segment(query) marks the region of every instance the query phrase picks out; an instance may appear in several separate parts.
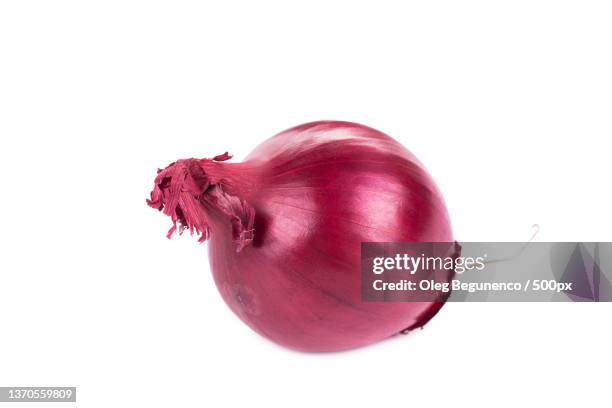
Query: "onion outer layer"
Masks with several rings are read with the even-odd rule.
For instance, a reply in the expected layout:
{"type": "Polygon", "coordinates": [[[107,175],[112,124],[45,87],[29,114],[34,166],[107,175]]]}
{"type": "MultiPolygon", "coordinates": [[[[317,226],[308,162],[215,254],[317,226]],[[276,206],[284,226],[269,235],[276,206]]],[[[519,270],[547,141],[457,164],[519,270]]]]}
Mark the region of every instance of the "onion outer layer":
{"type": "Polygon", "coordinates": [[[287,130],[263,142],[241,163],[230,163],[228,153],[209,159],[181,159],[159,171],[148,204],[171,217],[173,225],[168,235],[188,229],[199,236],[200,243],[209,239],[209,258],[215,282],[225,302],[243,321],[258,333],[286,347],[304,351],[338,351],[372,343],[406,330],[421,327],[439,311],[446,298],[443,294],[434,302],[363,302],[360,295],[360,251],[362,242],[453,242],[448,214],[441,194],[422,164],[407,150],[392,138],[372,128],[350,122],[322,121],[304,124],[287,130]]]}

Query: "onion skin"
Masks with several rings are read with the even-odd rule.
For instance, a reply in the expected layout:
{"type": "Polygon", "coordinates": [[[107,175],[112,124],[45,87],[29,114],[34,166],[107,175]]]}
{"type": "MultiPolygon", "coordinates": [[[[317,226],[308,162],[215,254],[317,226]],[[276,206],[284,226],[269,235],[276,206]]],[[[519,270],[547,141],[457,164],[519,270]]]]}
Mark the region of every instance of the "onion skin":
{"type": "Polygon", "coordinates": [[[179,160],[158,174],[149,204],[170,216],[181,231],[188,228],[202,235],[201,240],[209,238],[209,260],[216,285],[226,303],[253,330],[283,346],[309,352],[336,351],[358,347],[381,340],[407,329],[422,327],[443,305],[445,298],[430,302],[365,302],[361,300],[360,250],[362,242],[452,242],[453,238],[448,215],[442,197],[429,174],[412,154],[392,138],[372,128],[350,122],[325,121],[304,124],[285,131],[263,142],[241,163],[229,163],[227,154],[204,160],[193,159],[179,160]]]}

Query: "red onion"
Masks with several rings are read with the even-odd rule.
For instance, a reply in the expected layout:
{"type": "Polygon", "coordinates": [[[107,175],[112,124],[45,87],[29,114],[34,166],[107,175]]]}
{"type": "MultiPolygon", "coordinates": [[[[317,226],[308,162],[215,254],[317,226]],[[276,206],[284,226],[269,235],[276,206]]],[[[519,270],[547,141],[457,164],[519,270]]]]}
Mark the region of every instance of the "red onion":
{"type": "Polygon", "coordinates": [[[372,128],[348,122],[324,121],[301,125],[285,131],[263,142],[241,163],[227,163],[230,156],[226,154],[209,159],[180,159],[159,172],[148,204],[172,218],[173,226],[167,235],[187,229],[200,235],[200,242],[210,238],[209,259],[216,284],[226,303],[248,325],[258,333],[284,346],[305,351],[333,351],[347,349],[378,341],[405,330],[423,326],[442,307],[444,299],[430,302],[363,302],[360,295],[360,247],[362,242],[452,242],[453,238],[447,212],[441,195],[425,169],[412,154],[392,138],[372,128]]]}

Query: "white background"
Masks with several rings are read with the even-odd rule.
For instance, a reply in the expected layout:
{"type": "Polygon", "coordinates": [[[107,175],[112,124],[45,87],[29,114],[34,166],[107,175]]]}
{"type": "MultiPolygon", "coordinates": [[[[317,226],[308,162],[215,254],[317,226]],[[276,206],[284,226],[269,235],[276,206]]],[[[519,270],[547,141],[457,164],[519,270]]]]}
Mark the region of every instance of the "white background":
{"type": "Polygon", "coordinates": [[[239,159],[266,138],[286,128],[311,120],[336,119],[360,122],[379,129],[401,141],[427,165],[445,195],[457,240],[527,240],[534,222],[541,226],[539,241],[612,241],[610,138],[612,131],[612,7],[608,1],[431,1],[427,2],[347,1],[270,2],[48,1],[4,1],[0,5],[0,386],[78,386],[79,407],[211,407],[430,406],[588,406],[608,403],[612,336],[609,304],[448,304],[424,330],[355,351],[320,355],[291,352],[262,339],[234,317],[215,290],[204,248],[188,237],[165,240],[169,220],[144,205],[157,167],[183,157],[211,157],[228,150],[239,159]]]}

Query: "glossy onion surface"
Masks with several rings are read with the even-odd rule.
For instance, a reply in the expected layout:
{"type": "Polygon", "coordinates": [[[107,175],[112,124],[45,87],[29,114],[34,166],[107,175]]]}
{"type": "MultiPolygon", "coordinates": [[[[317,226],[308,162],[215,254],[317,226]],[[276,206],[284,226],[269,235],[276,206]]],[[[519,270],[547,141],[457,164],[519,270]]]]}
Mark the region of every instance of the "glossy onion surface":
{"type": "Polygon", "coordinates": [[[372,128],[348,122],[325,121],[305,124],[287,130],[263,142],[241,163],[231,163],[227,154],[210,159],[191,159],[179,160],[158,173],[149,204],[170,216],[176,226],[170,231],[188,229],[201,235],[201,240],[209,239],[209,259],[216,284],[224,300],[237,316],[258,333],[284,346],[305,351],[336,351],[360,346],[386,338],[403,330],[422,326],[442,307],[444,299],[434,302],[365,302],[360,299],[360,250],[362,242],[453,242],[451,227],[442,197],[428,173],[412,154],[392,138],[372,128]]]}

